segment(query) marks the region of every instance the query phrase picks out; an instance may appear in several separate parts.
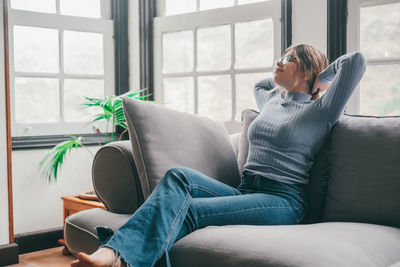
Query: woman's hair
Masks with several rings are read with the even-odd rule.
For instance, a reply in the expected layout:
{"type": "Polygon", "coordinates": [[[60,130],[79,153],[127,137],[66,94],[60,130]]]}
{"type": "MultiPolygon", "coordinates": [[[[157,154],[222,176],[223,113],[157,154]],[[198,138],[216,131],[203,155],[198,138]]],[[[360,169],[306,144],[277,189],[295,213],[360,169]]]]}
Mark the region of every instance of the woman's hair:
{"type": "MultiPolygon", "coordinates": [[[[293,45],[287,48],[283,54],[284,55],[291,50],[293,50],[297,58],[297,62],[299,63],[300,68],[300,72],[304,74],[307,79],[307,83],[309,88],[309,94],[312,95],[312,100],[316,99],[321,96],[321,93],[317,92],[313,94],[312,93],[314,82],[318,74],[328,66],[329,62],[327,58],[324,53],[317,49],[309,45],[305,44],[301,44],[297,45],[293,45]]],[[[279,88],[278,86],[269,92],[271,93],[279,88]]]]}

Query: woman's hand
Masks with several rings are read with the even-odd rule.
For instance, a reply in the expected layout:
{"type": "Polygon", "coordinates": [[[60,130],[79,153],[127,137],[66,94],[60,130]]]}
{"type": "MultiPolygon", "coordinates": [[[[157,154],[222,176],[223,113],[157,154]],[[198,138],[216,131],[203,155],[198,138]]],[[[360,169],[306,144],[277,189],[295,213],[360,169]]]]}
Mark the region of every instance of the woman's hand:
{"type": "Polygon", "coordinates": [[[315,80],[312,91],[312,93],[320,92],[319,93],[326,91],[329,87],[331,83],[330,82],[328,83],[321,83],[319,79],[319,74],[315,80]]]}

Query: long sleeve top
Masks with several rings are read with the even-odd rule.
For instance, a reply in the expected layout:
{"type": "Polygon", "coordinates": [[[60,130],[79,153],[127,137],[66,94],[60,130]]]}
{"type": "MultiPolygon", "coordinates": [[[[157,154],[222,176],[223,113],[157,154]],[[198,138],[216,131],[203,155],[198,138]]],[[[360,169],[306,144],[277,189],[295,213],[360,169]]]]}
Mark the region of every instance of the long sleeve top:
{"type": "Polygon", "coordinates": [[[251,123],[248,130],[249,146],[248,157],[244,167],[245,171],[285,183],[293,184],[295,183],[308,184],[309,171],[314,161],[315,154],[320,150],[331,130],[342,114],[346,103],[357,86],[363,75],[366,67],[365,58],[360,52],[353,52],[342,56],[337,59],[319,74],[319,80],[324,83],[333,81],[323,96],[312,101],[310,94],[299,92],[286,92],[285,97],[281,98],[280,89],[270,93],[266,92],[277,86],[270,78],[259,81],[254,88],[256,102],[260,112],[259,116],[251,123]]]}

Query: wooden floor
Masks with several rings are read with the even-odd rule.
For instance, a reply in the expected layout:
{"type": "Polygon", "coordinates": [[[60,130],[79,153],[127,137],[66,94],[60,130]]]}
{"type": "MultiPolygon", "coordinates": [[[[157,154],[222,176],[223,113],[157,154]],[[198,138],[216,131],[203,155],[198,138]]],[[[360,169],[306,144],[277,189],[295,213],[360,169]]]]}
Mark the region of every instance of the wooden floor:
{"type": "Polygon", "coordinates": [[[70,267],[70,262],[75,258],[72,256],[63,256],[62,251],[63,247],[58,247],[54,248],[30,253],[24,254],[19,255],[19,264],[11,265],[8,267],[16,267],[14,266],[23,267],[70,267]]]}

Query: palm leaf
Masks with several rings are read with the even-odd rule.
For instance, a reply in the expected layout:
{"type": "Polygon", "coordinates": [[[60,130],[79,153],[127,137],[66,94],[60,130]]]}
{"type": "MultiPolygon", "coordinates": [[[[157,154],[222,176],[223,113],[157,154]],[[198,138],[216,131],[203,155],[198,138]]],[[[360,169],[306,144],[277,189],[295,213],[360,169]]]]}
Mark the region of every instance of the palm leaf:
{"type": "Polygon", "coordinates": [[[77,148],[84,145],[82,145],[83,137],[78,137],[70,136],[73,139],[62,142],[54,147],[39,163],[41,173],[46,179],[47,177],[48,182],[57,181],[58,172],[61,167],[68,152],[70,153],[73,148],[77,148]]]}

